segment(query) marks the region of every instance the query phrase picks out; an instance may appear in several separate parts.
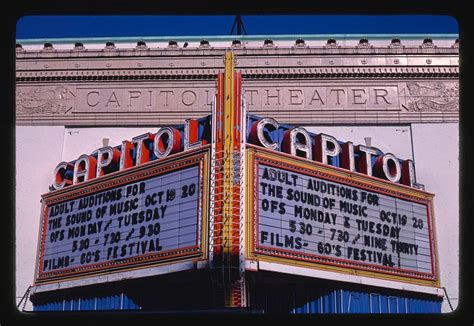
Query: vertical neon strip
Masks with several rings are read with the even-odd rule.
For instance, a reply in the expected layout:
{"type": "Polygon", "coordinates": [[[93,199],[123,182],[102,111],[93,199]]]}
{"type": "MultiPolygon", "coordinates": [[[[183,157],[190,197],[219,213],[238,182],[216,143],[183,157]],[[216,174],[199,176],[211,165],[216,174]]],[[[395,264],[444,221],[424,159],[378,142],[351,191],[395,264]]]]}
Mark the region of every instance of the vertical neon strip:
{"type": "Polygon", "coordinates": [[[214,259],[214,249],[215,239],[214,235],[215,207],[216,177],[216,164],[215,155],[216,151],[215,142],[216,134],[215,130],[216,122],[216,103],[217,97],[215,95],[211,105],[211,124],[212,128],[211,135],[211,148],[210,171],[209,198],[209,257],[209,266],[212,266],[214,259]]]}
{"type": "Polygon", "coordinates": [[[217,261],[222,259],[222,232],[223,200],[222,196],[223,180],[222,162],[223,156],[223,104],[223,98],[224,76],[221,72],[218,76],[217,85],[217,95],[214,121],[215,121],[214,131],[215,139],[215,151],[214,155],[215,167],[215,177],[214,220],[214,232],[213,236],[214,240],[214,246],[213,250],[214,254],[214,259],[217,261]]]}
{"type": "Polygon", "coordinates": [[[233,107],[233,63],[233,53],[227,52],[225,56],[224,94],[224,158],[223,162],[224,170],[224,185],[223,189],[224,207],[224,219],[223,223],[224,233],[224,253],[227,259],[225,260],[230,260],[232,253],[232,239],[231,235],[232,229],[232,208],[233,198],[232,190],[233,168],[233,120],[234,116],[233,107]]]}
{"type": "Polygon", "coordinates": [[[217,84],[217,95],[214,122],[214,161],[215,168],[214,191],[213,228],[212,240],[213,244],[213,256],[212,263],[214,267],[220,269],[217,280],[221,285],[223,292],[224,305],[228,307],[240,307],[246,304],[243,300],[245,285],[241,268],[243,261],[241,256],[242,214],[241,194],[242,186],[241,182],[242,172],[242,128],[241,75],[234,72],[234,56],[233,52],[226,52],[225,57],[225,63],[224,74],[219,74],[217,84]]]}
{"type": "Polygon", "coordinates": [[[240,136],[240,208],[239,212],[240,218],[240,232],[239,255],[239,263],[241,294],[240,292],[241,302],[241,307],[247,307],[247,303],[249,302],[249,296],[248,286],[245,275],[245,255],[246,245],[245,237],[246,223],[245,219],[246,215],[246,193],[245,189],[246,179],[246,166],[247,162],[245,153],[246,137],[247,109],[242,89],[242,78],[240,74],[238,78],[240,95],[239,97],[240,103],[238,107],[240,108],[240,129],[241,127],[240,136]]]}
{"type": "Polygon", "coordinates": [[[230,145],[232,153],[232,170],[233,174],[232,179],[232,208],[231,231],[232,241],[231,246],[231,250],[234,266],[239,272],[238,279],[232,289],[232,305],[240,307],[243,305],[244,285],[243,273],[241,273],[240,268],[241,220],[241,204],[240,200],[241,196],[241,185],[240,181],[242,177],[241,164],[241,152],[240,148],[242,127],[241,120],[241,113],[242,109],[241,104],[241,74],[235,73],[232,80],[234,81],[232,89],[233,93],[232,102],[233,106],[232,111],[233,120],[232,127],[232,140],[230,145]]]}
{"type": "Polygon", "coordinates": [[[226,277],[224,282],[228,283],[225,288],[225,305],[229,307],[235,307],[233,278],[231,274],[234,266],[233,258],[232,245],[233,196],[232,186],[233,174],[233,120],[234,116],[233,107],[233,53],[227,52],[225,55],[224,93],[224,131],[224,135],[223,180],[223,213],[223,231],[224,253],[224,266],[226,277]]]}

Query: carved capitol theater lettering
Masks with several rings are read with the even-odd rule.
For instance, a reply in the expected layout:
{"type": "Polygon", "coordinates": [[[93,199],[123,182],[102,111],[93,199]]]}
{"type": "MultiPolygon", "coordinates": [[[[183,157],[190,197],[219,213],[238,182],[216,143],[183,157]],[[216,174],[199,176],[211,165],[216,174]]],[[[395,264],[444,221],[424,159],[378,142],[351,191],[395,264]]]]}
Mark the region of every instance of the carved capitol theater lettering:
{"type": "MultiPolygon", "coordinates": [[[[393,86],[382,87],[378,86],[362,86],[344,87],[337,86],[289,88],[290,87],[264,88],[257,89],[249,88],[244,91],[249,105],[259,107],[269,107],[306,106],[315,108],[334,109],[365,107],[399,109],[397,87],[393,86]]],[[[79,97],[85,101],[77,105],[76,111],[96,109],[102,111],[118,109],[133,109],[138,111],[156,107],[165,108],[177,106],[186,107],[209,107],[215,92],[211,89],[161,89],[157,88],[149,89],[97,89],[91,90],[84,88],[77,88],[79,97]]]]}
{"type": "Polygon", "coordinates": [[[95,88],[91,90],[88,88],[77,88],[78,96],[85,102],[78,102],[76,111],[87,111],[96,110],[105,111],[119,109],[147,110],[151,108],[159,107],[164,109],[171,108],[178,106],[183,107],[210,106],[214,91],[211,89],[207,89],[149,88],[123,89],[95,88]]]}
{"type": "Polygon", "coordinates": [[[332,108],[347,108],[359,105],[368,105],[374,107],[387,107],[398,108],[397,90],[396,87],[369,87],[363,85],[352,87],[329,86],[321,87],[303,87],[299,88],[295,87],[291,88],[287,87],[277,87],[257,89],[248,89],[243,91],[248,99],[249,105],[256,105],[257,107],[266,106],[299,106],[299,105],[311,107],[332,108]]]}

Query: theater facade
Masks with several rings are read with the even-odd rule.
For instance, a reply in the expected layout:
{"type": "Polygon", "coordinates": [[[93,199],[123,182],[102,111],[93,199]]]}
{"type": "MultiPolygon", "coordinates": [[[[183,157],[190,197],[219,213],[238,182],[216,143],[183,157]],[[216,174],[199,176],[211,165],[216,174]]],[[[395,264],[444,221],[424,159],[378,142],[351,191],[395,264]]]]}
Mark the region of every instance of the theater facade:
{"type": "Polygon", "coordinates": [[[274,35],[262,36],[168,37],[16,40],[16,286],[17,302],[28,292],[28,309],[39,311],[118,310],[167,311],[204,311],[224,309],[269,313],[448,313],[457,307],[459,259],[459,160],[459,43],[457,35],[274,35]]]}

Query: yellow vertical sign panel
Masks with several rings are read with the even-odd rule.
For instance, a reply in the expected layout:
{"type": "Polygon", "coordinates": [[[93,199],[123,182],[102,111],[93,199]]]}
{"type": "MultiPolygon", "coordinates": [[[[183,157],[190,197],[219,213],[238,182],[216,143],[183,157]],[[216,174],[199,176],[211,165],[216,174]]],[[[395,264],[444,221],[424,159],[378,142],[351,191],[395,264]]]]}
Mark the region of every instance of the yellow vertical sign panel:
{"type": "Polygon", "coordinates": [[[233,139],[232,135],[233,125],[233,79],[234,69],[233,65],[234,55],[231,51],[225,54],[225,66],[224,89],[224,188],[224,226],[224,254],[231,254],[232,234],[232,201],[233,159],[233,139]]]}

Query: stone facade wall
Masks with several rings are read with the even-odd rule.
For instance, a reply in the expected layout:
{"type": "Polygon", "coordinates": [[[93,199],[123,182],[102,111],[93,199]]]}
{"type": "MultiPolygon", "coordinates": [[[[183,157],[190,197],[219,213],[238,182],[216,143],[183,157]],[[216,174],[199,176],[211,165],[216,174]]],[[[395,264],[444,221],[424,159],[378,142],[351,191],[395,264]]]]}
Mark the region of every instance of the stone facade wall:
{"type": "MultiPolygon", "coordinates": [[[[387,124],[459,122],[459,66],[458,49],[451,47],[391,47],[326,47],[310,48],[280,47],[235,49],[237,70],[243,75],[246,102],[249,112],[264,116],[271,112],[273,117],[282,122],[300,124],[387,124]]],[[[215,90],[215,80],[218,72],[223,70],[223,56],[226,49],[210,49],[201,50],[149,49],[145,51],[129,49],[77,51],[55,50],[17,51],[17,125],[126,126],[162,125],[180,123],[186,118],[209,114],[215,90]]]]}

